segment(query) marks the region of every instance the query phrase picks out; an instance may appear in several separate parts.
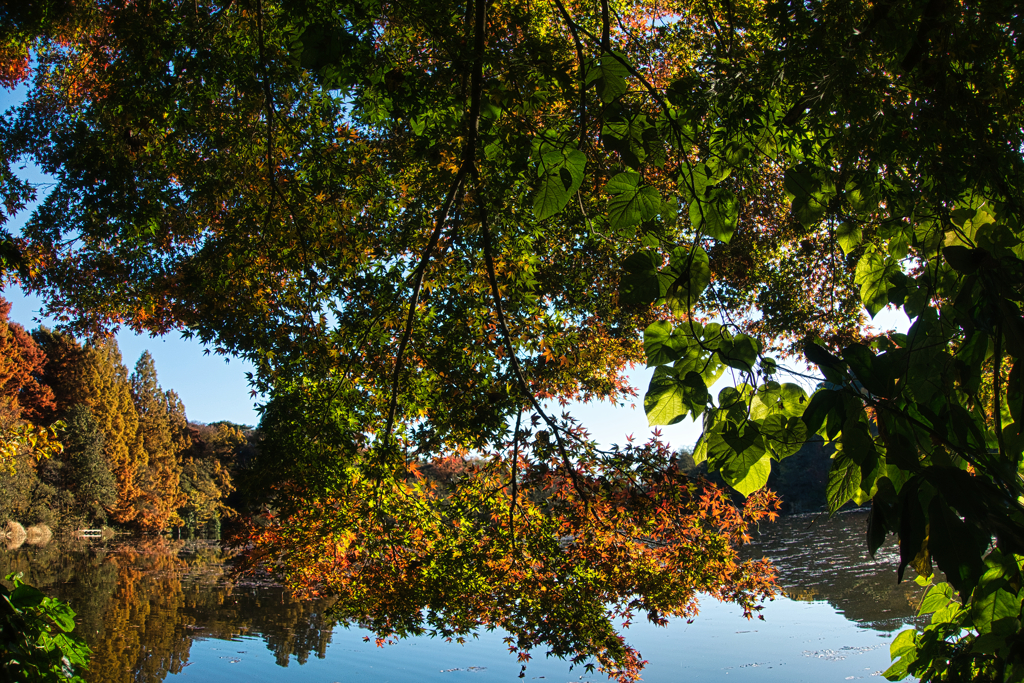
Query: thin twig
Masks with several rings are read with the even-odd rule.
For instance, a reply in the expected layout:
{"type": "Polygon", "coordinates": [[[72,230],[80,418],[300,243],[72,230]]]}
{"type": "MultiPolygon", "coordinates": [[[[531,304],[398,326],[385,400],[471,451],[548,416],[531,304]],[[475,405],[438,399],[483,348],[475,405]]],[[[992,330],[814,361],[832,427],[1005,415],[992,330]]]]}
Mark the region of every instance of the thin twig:
{"type": "Polygon", "coordinates": [[[574,488],[589,507],[589,502],[578,476],[569,459],[560,428],[542,407],[526,380],[517,356],[504,312],[494,264],[490,230],[488,226],[486,204],[479,186],[479,178],[474,169],[474,178],[476,185],[485,263],[496,314],[504,345],[508,351],[512,370],[520,389],[530,402],[532,407],[551,429],[554,435],[562,463],[573,483],[574,488]]]}
{"type": "Polygon", "coordinates": [[[519,448],[519,440],[522,412],[521,408],[517,413],[517,417],[513,441],[513,451],[511,467],[512,490],[509,511],[509,527],[511,538],[512,549],[514,554],[516,540],[514,522],[514,512],[517,504],[518,488],[518,470],[519,448]]]}

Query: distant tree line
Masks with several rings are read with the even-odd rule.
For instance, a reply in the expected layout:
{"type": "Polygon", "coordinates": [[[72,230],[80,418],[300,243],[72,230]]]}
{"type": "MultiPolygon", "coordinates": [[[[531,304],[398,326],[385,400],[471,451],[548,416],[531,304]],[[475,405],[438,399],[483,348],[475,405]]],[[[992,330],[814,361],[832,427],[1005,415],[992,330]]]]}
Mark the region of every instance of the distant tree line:
{"type": "Polygon", "coordinates": [[[71,336],[42,326],[30,333],[9,319],[10,304],[0,297],[0,526],[10,521],[25,524],[45,524],[60,530],[111,524],[150,534],[179,526],[191,531],[219,526],[221,519],[232,514],[228,499],[235,489],[235,476],[255,437],[252,429],[224,421],[208,425],[188,422],[183,402],[174,391],[161,388],[152,356],[145,351],[129,373],[114,338],[95,338],[82,343],[71,336]]]}

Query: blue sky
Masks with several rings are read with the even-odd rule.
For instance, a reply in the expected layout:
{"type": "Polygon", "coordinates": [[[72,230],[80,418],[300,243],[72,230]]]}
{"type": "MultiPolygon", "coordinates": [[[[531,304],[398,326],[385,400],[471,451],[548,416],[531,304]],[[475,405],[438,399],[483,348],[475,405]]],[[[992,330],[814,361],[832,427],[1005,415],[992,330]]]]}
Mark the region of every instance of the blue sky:
{"type": "MultiPolygon", "coordinates": [[[[211,351],[209,355],[204,355],[205,348],[197,342],[182,339],[177,336],[150,337],[121,330],[116,337],[125,363],[130,372],[144,351],[149,350],[154,359],[160,384],[165,389],[173,389],[181,396],[189,420],[209,423],[221,420],[228,420],[242,424],[256,425],[258,421],[244,372],[253,370],[251,365],[241,359],[217,356],[211,351]]],[[[42,324],[54,324],[38,314],[43,304],[37,297],[26,297],[18,288],[6,288],[2,296],[12,303],[11,319],[30,330],[42,324]]]]}

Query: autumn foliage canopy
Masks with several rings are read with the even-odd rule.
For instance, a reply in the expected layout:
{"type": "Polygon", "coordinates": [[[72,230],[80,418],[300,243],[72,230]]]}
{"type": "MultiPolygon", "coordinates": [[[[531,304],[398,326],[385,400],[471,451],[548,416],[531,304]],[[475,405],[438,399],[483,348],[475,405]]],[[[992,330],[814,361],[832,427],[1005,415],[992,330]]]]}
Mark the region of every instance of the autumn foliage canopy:
{"type": "Polygon", "coordinates": [[[56,181],[19,234],[4,236],[5,274],[46,297],[50,312],[79,332],[119,324],[159,333],[177,329],[255,363],[254,390],[266,394],[261,474],[268,515],[250,531],[259,558],[302,590],[342,594],[355,612],[374,616],[382,637],[410,629],[409,614],[457,636],[474,623],[503,625],[522,649],[543,640],[559,654],[593,656],[607,669],[635,673],[640,660],[607,638],[610,613],[689,614],[693,590],[710,590],[749,607],[768,587],[763,573],[739,566],[720,540],[741,540],[746,522],[772,510],[762,491],[773,465],[815,438],[836,446],[827,489],[829,507],[872,502],[868,550],[894,532],[902,544],[898,578],[911,566],[926,581],[937,564],[951,582],[930,592],[933,624],[895,640],[890,678],[1023,680],[1020,558],[1024,556],[1024,384],[1024,262],[1020,14],[1012,2],[736,2],[302,1],[116,3],[82,1],[14,17],[7,79],[29,77],[19,58],[34,53],[28,99],[0,127],[7,215],[34,193],[12,170],[18,159],[31,158],[56,181]],[[719,493],[683,478],[658,445],[602,449],[553,403],[632,398],[624,373],[635,362],[656,368],[643,405],[652,426],[700,418],[704,429],[694,454],[750,504],[740,512],[726,510],[719,493]],[[571,591],[614,585],[614,565],[628,576],[621,597],[589,592],[575,606],[612,604],[561,647],[528,608],[546,603],[540,587],[571,591]],[[874,335],[863,323],[891,305],[913,320],[907,334],[874,335]],[[436,595],[434,561],[461,577],[462,606],[436,595]],[[474,462],[446,483],[427,472],[452,458],[474,462]],[[511,603],[501,597],[527,581],[532,602],[511,603]],[[496,596],[493,618],[474,612],[483,595],[496,596]],[[370,576],[388,591],[364,594],[370,576]]]}

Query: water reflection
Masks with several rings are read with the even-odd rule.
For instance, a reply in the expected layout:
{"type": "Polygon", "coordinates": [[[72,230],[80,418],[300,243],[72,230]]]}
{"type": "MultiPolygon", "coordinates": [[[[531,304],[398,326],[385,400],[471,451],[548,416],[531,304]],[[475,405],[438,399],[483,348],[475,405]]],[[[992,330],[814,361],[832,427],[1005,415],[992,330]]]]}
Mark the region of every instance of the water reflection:
{"type": "MultiPolygon", "coordinates": [[[[146,543],[83,543],[69,547],[27,548],[0,554],[0,572],[23,571],[27,581],[71,603],[79,615],[80,631],[95,653],[88,679],[94,683],[156,683],[188,666],[194,645],[201,640],[261,639],[280,666],[306,662],[311,654],[324,659],[336,622],[326,614],[330,605],[324,602],[297,602],[277,586],[227,582],[224,563],[229,559],[215,542],[172,542],[160,540],[146,543]]],[[[802,601],[827,601],[842,615],[860,626],[886,632],[900,628],[915,612],[923,590],[910,580],[897,587],[894,575],[899,553],[893,542],[884,546],[873,561],[867,557],[864,544],[866,513],[854,512],[833,517],[802,515],[785,518],[772,525],[763,525],[760,535],[742,551],[746,557],[768,556],[776,562],[787,597],[802,601]]],[[[743,629],[745,621],[733,622],[730,615],[727,630],[743,629]]]]}
{"type": "Polygon", "coordinates": [[[924,590],[909,578],[897,586],[896,569],[899,563],[899,550],[895,537],[891,536],[872,559],[866,549],[867,511],[857,510],[836,515],[830,519],[827,514],[804,514],[785,517],[773,524],[763,525],[755,541],[740,550],[744,558],[767,556],[774,561],[778,571],[778,580],[788,598],[801,601],[826,601],[849,620],[863,627],[889,632],[899,629],[916,614],[924,590]]]}
{"type": "Polygon", "coordinates": [[[95,652],[86,679],[93,683],[156,683],[186,667],[194,640],[210,638],[229,640],[252,635],[262,639],[280,666],[287,666],[293,656],[302,665],[312,653],[324,658],[334,622],[324,616],[325,603],[293,601],[281,587],[230,583],[224,579],[224,557],[216,542],[169,542],[160,540],[141,544],[79,545],[61,548],[54,544],[42,549],[24,549],[0,555],[0,570],[5,575],[12,571],[23,571],[27,581],[56,597],[67,600],[78,613],[79,632],[95,652]]]}

